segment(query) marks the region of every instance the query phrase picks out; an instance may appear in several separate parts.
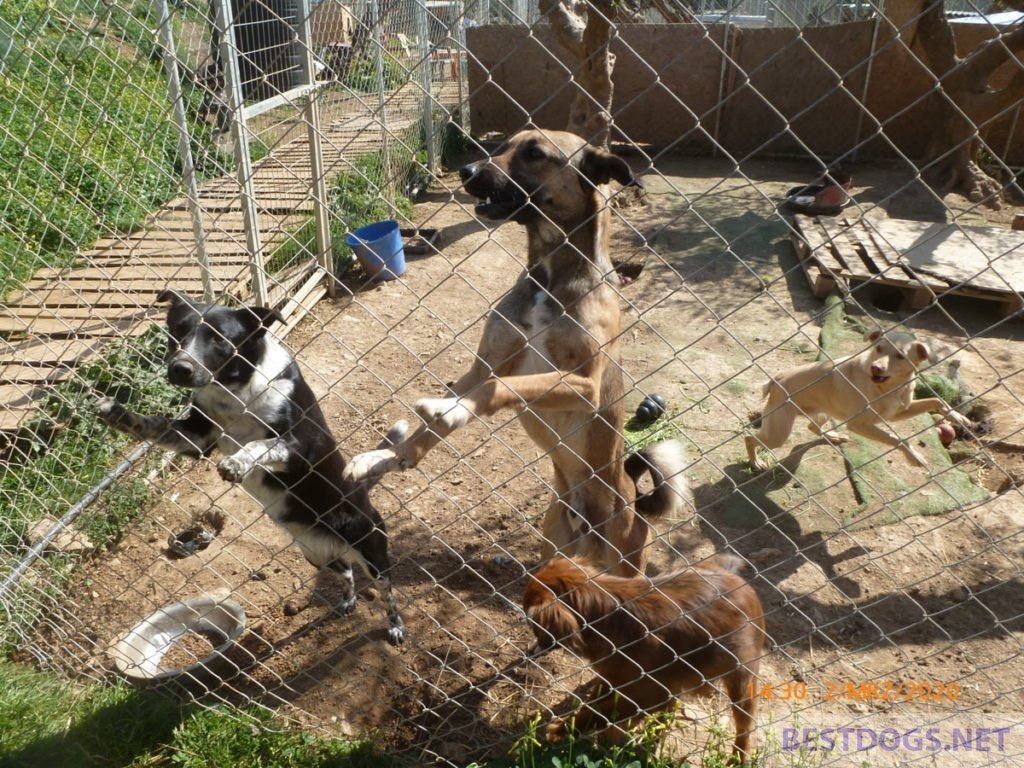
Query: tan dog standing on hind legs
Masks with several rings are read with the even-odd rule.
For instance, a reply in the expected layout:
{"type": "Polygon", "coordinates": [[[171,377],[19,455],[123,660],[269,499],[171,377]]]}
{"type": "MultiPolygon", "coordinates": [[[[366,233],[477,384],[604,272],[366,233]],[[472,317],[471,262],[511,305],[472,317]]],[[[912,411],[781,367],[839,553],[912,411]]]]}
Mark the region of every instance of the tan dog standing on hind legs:
{"type": "Polygon", "coordinates": [[[801,416],[810,420],[809,429],[833,443],[844,443],[850,439],[847,435],[828,429],[829,420],[862,436],[901,450],[911,462],[919,466],[926,466],[927,462],[921,454],[886,427],[887,422],[907,419],[925,413],[937,413],[963,427],[972,427],[972,422],[938,397],[912,400],[918,367],[932,360],[932,352],[926,344],[907,332],[874,330],[865,337],[871,345],[859,354],[836,360],[825,360],[795,368],[769,381],[764,387],[765,403],[758,432],[745,438],[749,460],[756,469],[766,469],[767,465],[757,455],[758,446],[774,449],[782,446],[790,435],[797,417],[801,416]]]}
{"type": "Polygon", "coordinates": [[[355,456],[346,468],[346,478],[356,480],[416,466],[428,451],[474,417],[485,417],[505,408],[516,408],[526,432],[553,461],[555,498],[544,517],[545,558],[557,550],[570,555],[584,555],[596,563],[626,574],[644,570],[650,533],[644,516],[682,508],[689,496],[682,471],[687,464],[681,445],[673,440],[657,444],[623,461],[624,391],[617,347],[620,331],[620,309],[608,244],[610,216],[602,186],[614,180],[626,185],[636,181],[624,160],[592,146],[571,133],[530,130],[515,135],[496,155],[461,169],[465,190],[482,201],[474,209],[481,218],[514,221],[527,227],[528,267],[489,315],[472,369],[450,386],[451,396],[417,401],[416,410],[425,422],[410,438],[395,447],[355,456]],[[636,481],[649,470],[656,487],[636,500],[636,481]]]}

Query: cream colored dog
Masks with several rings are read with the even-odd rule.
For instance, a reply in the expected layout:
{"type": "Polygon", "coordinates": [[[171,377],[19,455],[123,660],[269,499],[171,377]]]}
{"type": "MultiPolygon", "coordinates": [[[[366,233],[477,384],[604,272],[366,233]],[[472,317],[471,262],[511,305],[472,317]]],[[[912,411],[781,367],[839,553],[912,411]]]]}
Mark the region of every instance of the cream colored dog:
{"type": "Polygon", "coordinates": [[[809,430],[835,443],[848,442],[848,435],[827,429],[829,420],[863,436],[892,447],[899,447],[912,463],[925,467],[927,463],[922,455],[887,428],[887,422],[907,419],[925,413],[939,413],[960,426],[970,427],[972,422],[938,397],[913,401],[914,385],[918,366],[932,359],[931,348],[908,332],[874,330],[865,337],[871,345],[859,354],[832,361],[821,361],[793,369],[767,382],[763,391],[766,399],[759,431],[745,438],[749,460],[756,469],[766,469],[767,465],[756,455],[759,445],[773,450],[783,445],[791,434],[796,417],[802,416],[810,421],[809,430]]]}

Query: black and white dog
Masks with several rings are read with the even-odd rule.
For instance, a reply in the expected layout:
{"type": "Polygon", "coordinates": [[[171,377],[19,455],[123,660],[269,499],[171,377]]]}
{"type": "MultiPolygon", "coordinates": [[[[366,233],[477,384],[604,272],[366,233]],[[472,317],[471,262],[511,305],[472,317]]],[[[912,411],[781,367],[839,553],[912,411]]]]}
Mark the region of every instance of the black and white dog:
{"type": "MultiPolygon", "coordinates": [[[[170,450],[193,456],[207,455],[216,447],[225,455],[217,467],[222,478],[241,485],[264,506],[264,511],[292,535],[310,564],[340,573],[345,586],[345,596],[338,610],[345,614],[354,609],[356,600],[351,562],[356,562],[380,585],[386,598],[389,623],[388,641],[396,645],[404,641],[405,630],[392,593],[387,533],[379,513],[370,503],[368,491],[372,483],[343,481],[342,477],[345,464],[313,393],[289,353],[266,330],[280,316],[276,311],[257,307],[235,309],[200,303],[169,289],[158,295],[158,302],[170,302],[167,318],[169,345],[167,376],[170,383],[193,390],[190,407],[182,419],[134,414],[109,397],[97,405],[98,417],[111,427],[170,450]]],[[[390,432],[384,445],[394,445],[404,438],[406,426],[399,422],[390,432]]]]}

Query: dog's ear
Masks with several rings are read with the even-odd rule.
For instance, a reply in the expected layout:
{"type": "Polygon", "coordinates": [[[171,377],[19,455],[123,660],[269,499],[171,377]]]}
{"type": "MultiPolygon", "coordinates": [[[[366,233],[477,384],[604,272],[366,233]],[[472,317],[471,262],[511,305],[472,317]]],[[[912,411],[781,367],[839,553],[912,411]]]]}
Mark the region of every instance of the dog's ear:
{"type": "Polygon", "coordinates": [[[629,165],[621,158],[606,151],[588,146],[583,151],[579,166],[580,171],[594,186],[606,184],[613,179],[625,186],[638,183],[629,165]]]}
{"type": "Polygon", "coordinates": [[[528,608],[526,612],[537,640],[538,647],[545,649],[561,644],[571,644],[571,639],[580,631],[581,627],[578,619],[574,612],[565,604],[556,599],[542,604],[528,608]]]}
{"type": "Polygon", "coordinates": [[[864,339],[868,342],[872,343],[878,340],[884,335],[884,331],[881,329],[874,329],[865,335],[864,339]]]}
{"type": "Polygon", "coordinates": [[[919,341],[912,342],[910,349],[910,357],[919,363],[933,360],[933,353],[926,343],[919,341]]]}
{"type": "Polygon", "coordinates": [[[173,305],[180,303],[192,303],[190,299],[186,296],[173,289],[163,289],[156,297],[156,303],[169,303],[173,305]]]}
{"type": "Polygon", "coordinates": [[[283,317],[276,309],[263,307],[253,306],[247,307],[240,311],[246,312],[256,317],[261,327],[268,327],[275,322],[285,323],[283,317]]]}

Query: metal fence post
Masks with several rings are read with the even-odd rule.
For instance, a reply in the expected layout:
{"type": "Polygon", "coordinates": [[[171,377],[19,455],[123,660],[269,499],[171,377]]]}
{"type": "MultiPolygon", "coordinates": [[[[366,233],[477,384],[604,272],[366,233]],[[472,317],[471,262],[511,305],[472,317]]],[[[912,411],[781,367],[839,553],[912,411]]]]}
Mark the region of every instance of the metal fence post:
{"type": "Polygon", "coordinates": [[[186,186],[187,205],[191,218],[202,282],[204,301],[209,302],[215,297],[208,256],[205,230],[202,219],[202,213],[191,145],[191,135],[183,97],[178,58],[176,53],[169,9],[167,0],[158,0],[158,11],[160,15],[159,35],[163,51],[163,63],[168,77],[169,93],[172,103],[172,118],[177,129],[179,153],[182,164],[182,175],[186,186]]]}
{"type": "Polygon", "coordinates": [[[317,255],[320,265],[326,274],[328,295],[334,297],[336,292],[330,224],[330,213],[327,201],[327,190],[324,166],[320,120],[320,99],[319,90],[316,86],[316,75],[313,58],[310,18],[311,11],[309,0],[299,0],[299,17],[298,34],[304,53],[302,60],[304,79],[309,89],[304,105],[311,166],[311,193],[314,205],[317,255]]]}
{"type": "Polygon", "coordinates": [[[423,91],[423,126],[427,155],[427,168],[432,175],[438,168],[434,122],[434,100],[432,92],[432,48],[429,31],[428,14],[425,4],[425,0],[414,0],[414,8],[416,16],[416,24],[422,70],[421,80],[423,91]]]}
{"type": "Polygon", "coordinates": [[[244,111],[244,96],[238,62],[237,49],[233,41],[233,12],[230,0],[217,0],[217,20],[221,41],[221,57],[231,119],[231,128],[236,160],[247,246],[249,254],[253,297],[257,305],[265,306],[268,300],[268,293],[263,251],[253,177],[253,171],[249,146],[249,132],[244,111]]]}

